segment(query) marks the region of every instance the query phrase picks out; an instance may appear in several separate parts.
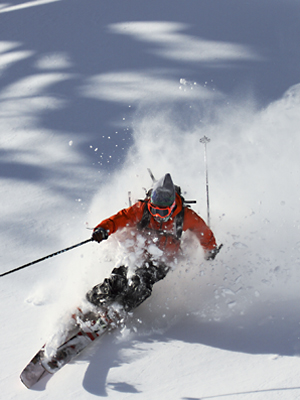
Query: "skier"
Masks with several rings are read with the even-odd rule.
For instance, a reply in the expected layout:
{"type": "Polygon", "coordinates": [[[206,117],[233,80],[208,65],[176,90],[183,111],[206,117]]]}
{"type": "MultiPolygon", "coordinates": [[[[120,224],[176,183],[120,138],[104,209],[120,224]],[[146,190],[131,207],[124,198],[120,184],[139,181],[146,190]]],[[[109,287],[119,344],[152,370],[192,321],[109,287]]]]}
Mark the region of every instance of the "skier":
{"type": "Polygon", "coordinates": [[[133,274],[129,274],[128,265],[122,265],[113,269],[111,276],[92,288],[87,294],[82,308],[78,307],[70,320],[70,324],[63,332],[58,343],[55,335],[53,345],[51,341],[39,351],[21,373],[21,380],[28,388],[32,386],[48,373],[53,374],[72,359],[97,338],[101,336],[106,332],[123,324],[128,313],[139,305],[151,295],[153,285],[166,276],[171,267],[172,262],[177,256],[180,250],[180,239],[183,231],[190,230],[195,234],[204,250],[206,260],[214,259],[222,246],[217,247],[213,233],[200,216],[187,207],[180,193],[180,188],[174,185],[170,173],[166,175],[158,181],[147,195],[146,200],[141,200],[132,206],[103,221],[95,227],[92,236],[93,241],[101,242],[119,230],[126,227],[132,228],[144,238],[145,248],[142,261],[133,274]],[[152,251],[154,246],[157,251],[152,251]]]}
{"type": "Polygon", "coordinates": [[[109,218],[102,221],[94,228],[92,239],[98,242],[105,240],[111,235],[122,228],[133,227],[144,237],[148,246],[155,244],[161,252],[161,257],[155,258],[148,252],[146,246],[143,265],[137,268],[133,276],[127,277],[128,266],[124,265],[114,268],[110,277],[105,279],[103,283],[96,285],[86,295],[87,301],[97,307],[107,306],[114,302],[120,303],[125,311],[130,311],[137,307],[151,295],[153,284],[164,278],[170,269],[170,264],[180,250],[180,238],[183,231],[190,230],[195,234],[204,250],[206,260],[214,259],[220,248],[217,247],[215,238],[211,230],[205,223],[202,218],[184,204],[184,200],[180,194],[180,188],[174,185],[170,174],[166,173],[154,186],[153,189],[149,191],[145,200],[140,200],[130,207],[122,210],[109,218]]]}

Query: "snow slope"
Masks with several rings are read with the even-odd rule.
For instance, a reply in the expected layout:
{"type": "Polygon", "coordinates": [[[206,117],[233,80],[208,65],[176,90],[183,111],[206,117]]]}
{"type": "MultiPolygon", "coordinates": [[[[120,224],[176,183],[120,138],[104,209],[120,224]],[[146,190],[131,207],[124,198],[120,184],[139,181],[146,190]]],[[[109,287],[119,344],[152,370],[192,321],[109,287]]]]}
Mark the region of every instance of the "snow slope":
{"type": "Polygon", "coordinates": [[[209,136],[208,155],[212,229],[223,248],[215,262],[204,262],[202,252],[189,234],[184,236],[183,246],[185,257],[174,271],[154,287],[153,296],[137,309],[124,330],[106,337],[49,380],[40,382],[33,390],[28,390],[19,382],[19,373],[43,343],[55,333],[92,285],[101,281],[125,252],[116,237],[100,245],[92,243],[0,279],[1,309],[1,396],[6,399],[89,399],[100,397],[115,399],[276,399],[300,399],[300,313],[298,308],[300,271],[299,150],[300,95],[299,4],[296,0],[172,0],[144,2],[136,0],[44,0],[22,1],[0,4],[0,189],[1,195],[0,272],[6,271],[90,237],[92,227],[102,219],[128,205],[128,190],[136,200],[144,195],[143,188],[151,185],[147,167],[158,177],[169,171],[186,192],[186,198],[198,199],[194,209],[206,218],[205,175],[201,137],[209,136]]]}

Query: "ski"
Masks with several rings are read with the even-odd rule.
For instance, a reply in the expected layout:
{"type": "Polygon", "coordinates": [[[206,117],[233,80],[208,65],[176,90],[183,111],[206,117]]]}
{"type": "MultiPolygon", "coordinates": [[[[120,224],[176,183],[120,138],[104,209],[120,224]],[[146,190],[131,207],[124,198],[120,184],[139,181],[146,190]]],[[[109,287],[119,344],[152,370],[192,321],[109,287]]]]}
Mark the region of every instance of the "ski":
{"type": "Polygon", "coordinates": [[[30,388],[36,383],[44,376],[48,374],[48,373],[44,368],[41,363],[42,358],[43,360],[44,354],[44,345],[43,347],[33,358],[21,373],[20,378],[23,384],[28,388],[30,388]]]}
{"type": "Polygon", "coordinates": [[[71,330],[72,334],[68,336],[67,340],[57,348],[53,355],[47,355],[46,344],[41,348],[24,369],[20,376],[22,383],[29,389],[47,375],[52,375],[55,373],[72,360],[88,346],[106,333],[118,327],[124,320],[124,314],[121,314],[112,308],[101,315],[90,312],[84,315],[79,308],[79,314],[77,313],[72,316],[76,323],[76,327],[71,330]]]}

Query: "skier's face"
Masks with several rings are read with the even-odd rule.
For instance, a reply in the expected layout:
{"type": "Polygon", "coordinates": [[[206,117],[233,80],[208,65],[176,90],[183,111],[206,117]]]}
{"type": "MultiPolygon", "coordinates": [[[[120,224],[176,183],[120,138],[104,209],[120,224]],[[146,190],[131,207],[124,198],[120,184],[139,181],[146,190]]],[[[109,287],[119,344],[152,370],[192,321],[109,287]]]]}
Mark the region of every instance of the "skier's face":
{"type": "Polygon", "coordinates": [[[166,222],[171,216],[174,210],[176,204],[175,200],[172,205],[167,207],[161,207],[154,205],[149,202],[148,205],[148,209],[150,213],[156,221],[161,222],[166,222]]]}

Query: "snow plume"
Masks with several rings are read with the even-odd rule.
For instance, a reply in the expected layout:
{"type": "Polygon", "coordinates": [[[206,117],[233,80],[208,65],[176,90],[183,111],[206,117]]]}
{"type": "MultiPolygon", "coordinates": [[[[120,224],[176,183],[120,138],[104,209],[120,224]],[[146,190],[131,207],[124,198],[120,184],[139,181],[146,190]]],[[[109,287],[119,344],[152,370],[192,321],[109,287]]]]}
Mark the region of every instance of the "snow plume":
{"type": "MultiPolygon", "coordinates": [[[[211,216],[211,226],[219,244],[224,245],[216,261],[204,262],[202,250],[191,233],[184,233],[182,246],[184,254],[165,279],[154,286],[153,294],[134,314],[136,324],[143,323],[146,330],[167,328],[172,321],[192,313],[203,321],[219,320],[244,314],[253,306],[276,300],[286,300],[298,297],[300,250],[299,234],[300,218],[299,204],[298,161],[299,136],[297,131],[300,121],[300,85],[290,89],[281,99],[262,110],[256,109],[254,100],[228,99],[221,100],[177,105],[142,106],[137,110],[133,124],[134,144],[130,150],[124,167],[109,178],[95,197],[88,216],[90,226],[94,226],[105,218],[128,206],[128,190],[134,201],[145,196],[145,188],[151,187],[152,182],[146,168],[150,168],[157,179],[169,171],[175,183],[181,186],[186,199],[197,199],[194,209],[206,220],[205,167],[203,157],[203,145],[198,140],[205,135],[212,139],[208,146],[208,158],[211,216]]],[[[84,263],[78,271],[77,283],[72,282],[72,292],[84,297],[85,291],[105,278],[115,265],[130,261],[130,255],[123,253],[122,232],[99,245],[95,243],[81,251],[84,263]]]]}
{"type": "Polygon", "coordinates": [[[170,172],[176,184],[181,185],[187,199],[196,199],[197,203],[193,209],[206,218],[205,169],[203,158],[203,147],[198,140],[205,135],[211,138],[208,148],[208,160],[212,226],[219,244],[223,242],[224,246],[216,261],[206,263],[198,246],[192,241],[192,250],[188,252],[188,245],[192,240],[191,235],[185,235],[183,246],[186,251],[186,256],[164,282],[159,283],[161,290],[155,289],[149,304],[157,304],[165,315],[164,304],[175,313],[178,306],[185,312],[197,312],[205,318],[219,318],[242,312],[253,303],[267,300],[298,297],[299,269],[299,223],[300,219],[298,169],[300,85],[289,89],[281,99],[262,110],[257,110],[254,101],[234,99],[213,103],[183,105],[180,113],[178,106],[141,107],[136,114],[134,125],[135,143],[130,152],[126,165],[99,195],[102,199],[98,204],[109,203],[112,212],[112,204],[116,211],[124,205],[127,190],[131,190],[135,199],[141,197],[143,186],[149,187],[151,181],[147,174],[147,166],[151,169],[156,178],[160,178],[165,172],[170,172]],[[120,197],[115,197],[117,187],[120,197]]]}

